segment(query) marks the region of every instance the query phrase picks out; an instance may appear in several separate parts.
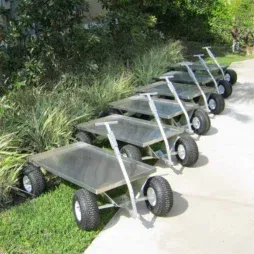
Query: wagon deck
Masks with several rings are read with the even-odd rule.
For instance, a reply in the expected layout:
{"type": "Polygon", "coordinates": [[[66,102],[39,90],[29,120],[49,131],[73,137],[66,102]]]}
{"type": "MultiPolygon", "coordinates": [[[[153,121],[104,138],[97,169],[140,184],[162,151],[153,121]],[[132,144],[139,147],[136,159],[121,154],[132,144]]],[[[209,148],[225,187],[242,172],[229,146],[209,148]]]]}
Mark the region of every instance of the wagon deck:
{"type": "MultiPolygon", "coordinates": [[[[116,102],[111,103],[110,106],[117,109],[134,113],[138,113],[153,116],[153,114],[149,106],[149,104],[148,99],[145,98],[138,95],[137,96],[133,96],[116,102]]],[[[175,101],[171,101],[163,99],[157,99],[153,98],[154,103],[156,107],[159,117],[163,118],[164,119],[171,119],[175,117],[183,114],[183,112],[181,106],[175,101]]],[[[183,104],[187,112],[198,108],[198,105],[190,103],[183,102],[183,104]]]]}
{"type": "MultiPolygon", "coordinates": [[[[198,63],[192,63],[189,65],[192,70],[196,72],[206,72],[206,68],[202,64],[198,63]]],[[[170,65],[168,68],[169,71],[187,71],[185,66],[181,63],[177,63],[179,64],[170,65]]],[[[209,70],[213,73],[219,73],[220,75],[220,70],[216,64],[208,64],[209,70]]],[[[228,67],[229,66],[224,65],[220,67],[224,70],[225,72],[228,67]]]]}
{"type": "MultiPolygon", "coordinates": [[[[98,194],[105,192],[112,189],[126,184],[124,177],[119,167],[119,163],[114,153],[102,149],[82,142],[79,142],[60,148],[28,157],[28,161],[36,166],[41,167],[54,174],[70,182],[88,190],[93,193],[98,194]]],[[[157,170],[153,167],[127,158],[122,158],[128,175],[131,182],[147,176],[157,170]]]]}
{"type": "MultiPolygon", "coordinates": [[[[157,124],[152,122],[147,121],[126,116],[122,115],[111,115],[106,117],[98,119],[85,123],[79,124],[76,129],[99,135],[106,136],[108,131],[102,126],[94,126],[98,122],[104,122],[117,121],[118,124],[110,126],[117,140],[134,145],[140,147],[146,147],[161,141],[163,140],[160,130],[157,124]]],[[[183,128],[176,127],[164,125],[164,129],[167,139],[177,135],[183,133],[183,128]]]]}
{"type": "MultiPolygon", "coordinates": [[[[166,73],[165,73],[160,77],[169,76],[173,76],[173,77],[169,79],[173,82],[183,83],[194,84],[194,82],[192,78],[190,76],[188,72],[175,71],[171,71],[166,73]]],[[[206,85],[213,82],[213,80],[210,76],[203,74],[196,73],[195,75],[200,85],[206,85]]],[[[221,75],[218,75],[214,76],[215,80],[219,80],[221,79],[221,75]]]]}
{"type": "MultiPolygon", "coordinates": [[[[191,100],[196,97],[201,96],[201,93],[198,87],[188,84],[174,83],[174,87],[180,99],[187,100],[191,100]]],[[[144,93],[150,92],[154,93],[155,91],[158,95],[163,96],[174,97],[170,90],[169,89],[166,82],[164,81],[160,81],[150,84],[137,88],[137,92],[146,92],[144,93]]],[[[214,88],[204,87],[202,87],[203,93],[208,94],[214,92],[214,88]]]]}

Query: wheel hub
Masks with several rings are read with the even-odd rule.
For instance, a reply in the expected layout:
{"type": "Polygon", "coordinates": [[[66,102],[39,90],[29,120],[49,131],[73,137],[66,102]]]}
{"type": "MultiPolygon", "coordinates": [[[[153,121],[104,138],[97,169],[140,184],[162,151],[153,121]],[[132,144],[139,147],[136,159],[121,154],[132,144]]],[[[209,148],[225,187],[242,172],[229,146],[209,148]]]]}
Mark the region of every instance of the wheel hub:
{"type": "Polygon", "coordinates": [[[30,179],[29,180],[28,176],[24,176],[22,180],[23,182],[24,189],[29,193],[33,192],[32,191],[32,185],[30,179]]]}
{"type": "Polygon", "coordinates": [[[214,99],[210,99],[208,105],[209,103],[209,107],[211,110],[215,110],[217,105],[216,106],[216,101],[214,99]]]}
{"type": "Polygon", "coordinates": [[[185,147],[181,144],[180,144],[177,149],[178,155],[181,160],[185,159],[186,155],[185,147]]]}
{"type": "Polygon", "coordinates": [[[197,130],[200,129],[201,124],[199,118],[198,117],[194,117],[192,121],[192,123],[193,127],[197,130]]]}
{"type": "Polygon", "coordinates": [[[80,205],[78,201],[76,201],[74,206],[75,212],[76,217],[78,221],[81,221],[81,210],[80,205]]]}
{"type": "Polygon", "coordinates": [[[127,154],[126,153],[122,153],[122,155],[124,158],[128,158],[127,154]]]}
{"type": "Polygon", "coordinates": [[[218,87],[219,91],[220,94],[224,94],[225,92],[225,87],[223,85],[219,85],[218,87]]]}
{"type": "Polygon", "coordinates": [[[229,73],[226,73],[225,76],[225,80],[229,82],[231,81],[231,77],[229,73]]]}
{"type": "Polygon", "coordinates": [[[147,191],[147,197],[149,202],[151,206],[155,206],[157,202],[156,194],[153,188],[149,187],[147,191]]]}

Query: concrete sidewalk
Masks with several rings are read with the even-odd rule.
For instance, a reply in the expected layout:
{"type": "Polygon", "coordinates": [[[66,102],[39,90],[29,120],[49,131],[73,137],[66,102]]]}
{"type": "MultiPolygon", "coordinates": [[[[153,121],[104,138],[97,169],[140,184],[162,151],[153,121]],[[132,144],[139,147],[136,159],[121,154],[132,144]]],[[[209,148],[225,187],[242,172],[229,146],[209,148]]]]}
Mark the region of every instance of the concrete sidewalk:
{"type": "Polygon", "coordinates": [[[129,215],[121,209],[85,252],[86,254],[115,253],[140,253],[201,254],[230,254],[234,253],[245,254],[254,254],[254,134],[254,60],[248,60],[243,62],[234,63],[231,67],[237,71],[239,76],[237,84],[233,86],[233,94],[231,98],[226,100],[226,108],[222,115],[216,116],[212,121],[212,127],[208,135],[202,137],[198,142],[200,153],[200,159],[194,168],[181,168],[169,169],[161,168],[159,162],[157,165],[161,173],[165,174],[174,191],[174,206],[167,218],[156,217],[149,213],[143,203],[138,206],[141,216],[140,220],[129,219],[129,215]]]}

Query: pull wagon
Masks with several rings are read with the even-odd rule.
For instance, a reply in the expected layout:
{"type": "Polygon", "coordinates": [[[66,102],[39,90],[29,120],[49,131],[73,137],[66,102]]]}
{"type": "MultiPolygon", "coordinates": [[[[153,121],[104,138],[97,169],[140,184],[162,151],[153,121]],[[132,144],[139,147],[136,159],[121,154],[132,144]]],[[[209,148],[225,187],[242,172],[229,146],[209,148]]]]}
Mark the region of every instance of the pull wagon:
{"type": "MultiPolygon", "coordinates": [[[[203,110],[199,109],[198,105],[193,103],[183,102],[175,100],[168,100],[157,98],[137,95],[115,102],[111,103],[110,106],[118,112],[128,112],[133,115],[145,116],[146,119],[151,120],[154,116],[154,111],[151,106],[153,104],[159,117],[164,120],[165,123],[172,126],[182,126],[188,134],[192,134],[193,131],[199,135],[204,135],[209,131],[210,127],[210,119],[207,113],[203,110]]],[[[151,95],[157,95],[156,93],[151,95]]]]}
{"type": "Polygon", "coordinates": [[[108,122],[106,123],[97,123],[97,126],[104,125],[106,126],[110,143],[114,151],[114,153],[102,149],[83,142],[76,143],[50,151],[34,155],[28,158],[28,166],[23,169],[21,179],[22,185],[25,191],[35,196],[42,194],[45,189],[45,180],[40,168],[42,168],[82,188],[73,195],[72,206],[75,220],[79,228],[85,230],[92,230],[96,229],[99,223],[99,210],[112,207],[121,207],[127,209],[135,219],[139,216],[137,211],[136,202],[145,201],[149,210],[157,216],[165,216],[171,209],[173,205],[173,194],[169,183],[163,178],[159,176],[148,177],[157,170],[153,167],[131,159],[127,158],[121,156],[116,140],[110,126],[117,122],[108,122]],[[112,198],[108,191],[127,184],[128,191],[128,195],[122,195],[116,198],[112,198]],[[96,195],[103,194],[107,198],[108,203],[104,205],[98,206],[96,195]],[[134,191],[134,186],[141,186],[141,188],[136,187],[138,191],[134,191]]]}
{"type": "MultiPolygon", "coordinates": [[[[198,105],[201,107],[208,113],[219,114],[223,111],[225,107],[225,103],[223,98],[219,94],[215,93],[213,88],[207,87],[199,87],[188,84],[176,83],[174,82],[173,84],[178,95],[180,99],[186,102],[199,104],[198,105]]],[[[138,93],[144,92],[145,93],[156,93],[162,98],[167,98],[172,99],[175,97],[169,89],[167,82],[163,81],[158,81],[153,83],[143,86],[137,88],[138,93]]]]}
{"type": "MultiPolygon", "coordinates": [[[[230,66],[224,65],[220,65],[213,53],[210,49],[212,48],[210,47],[206,47],[202,48],[205,49],[212,60],[213,60],[214,64],[206,64],[210,72],[215,76],[222,76],[223,79],[227,81],[232,85],[234,85],[237,81],[237,74],[234,70],[227,68],[230,66]]],[[[201,60],[201,63],[196,63],[198,62],[191,63],[191,68],[193,71],[198,73],[207,72],[207,68],[201,60]]],[[[180,63],[176,64],[175,64],[168,67],[168,71],[186,71],[186,68],[180,63]]]]}
{"type": "Polygon", "coordinates": [[[95,125],[99,121],[107,122],[110,121],[117,121],[118,124],[111,127],[115,135],[116,139],[121,145],[120,153],[124,156],[139,161],[143,160],[142,154],[146,156],[145,158],[153,158],[160,159],[172,166],[172,156],[176,156],[177,160],[184,166],[192,166],[197,160],[199,155],[197,146],[194,140],[187,136],[183,136],[183,128],[165,125],[163,126],[153,122],[117,114],[116,115],[112,115],[85,123],[80,124],[76,127],[78,131],[76,136],[78,140],[86,142],[92,142],[91,138],[95,136],[106,136],[107,134],[106,129],[95,125]]]}

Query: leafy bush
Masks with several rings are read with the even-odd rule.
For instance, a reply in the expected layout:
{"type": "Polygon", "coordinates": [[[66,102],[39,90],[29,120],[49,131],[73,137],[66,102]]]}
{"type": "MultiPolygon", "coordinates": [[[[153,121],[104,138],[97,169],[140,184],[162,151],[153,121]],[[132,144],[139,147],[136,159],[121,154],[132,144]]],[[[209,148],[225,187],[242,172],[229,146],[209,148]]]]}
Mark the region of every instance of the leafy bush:
{"type": "Polygon", "coordinates": [[[73,140],[72,136],[75,129],[75,125],[82,121],[86,121],[98,116],[100,112],[108,107],[108,103],[122,98],[127,96],[133,92],[134,88],[132,84],[133,78],[131,74],[125,71],[117,75],[111,75],[108,73],[101,75],[100,79],[93,84],[88,86],[82,82],[82,76],[78,78],[76,76],[65,78],[57,84],[53,90],[49,90],[44,87],[32,88],[26,87],[17,89],[9,94],[6,99],[6,103],[10,106],[3,112],[2,119],[2,130],[6,133],[16,133],[14,134],[0,134],[0,156],[2,159],[0,162],[0,184],[5,182],[4,191],[6,192],[10,186],[16,183],[17,172],[21,169],[24,164],[27,154],[42,152],[54,148],[66,145],[73,140]],[[75,88],[72,87],[75,82],[75,88]]]}
{"type": "Polygon", "coordinates": [[[231,30],[236,27],[240,32],[240,37],[243,38],[250,33],[254,33],[254,4],[253,0],[235,0],[229,1],[217,0],[214,4],[212,10],[211,17],[209,18],[209,22],[211,26],[211,30],[217,40],[221,42],[221,40],[228,42],[232,41],[231,30]]]}
{"type": "Polygon", "coordinates": [[[25,160],[28,154],[24,153],[21,153],[20,144],[20,140],[16,135],[16,133],[12,133],[10,134],[2,134],[0,137],[0,167],[1,165],[0,172],[0,204],[3,200],[5,196],[11,187],[17,183],[17,177],[20,170],[25,163],[25,160]]]}
{"type": "Polygon", "coordinates": [[[166,68],[168,67],[170,63],[174,63],[182,59],[182,51],[183,47],[179,41],[168,43],[163,45],[159,45],[153,48],[149,51],[143,55],[137,58],[134,62],[133,70],[135,81],[137,85],[143,85],[151,82],[152,78],[157,76],[165,72],[166,68]]]}

